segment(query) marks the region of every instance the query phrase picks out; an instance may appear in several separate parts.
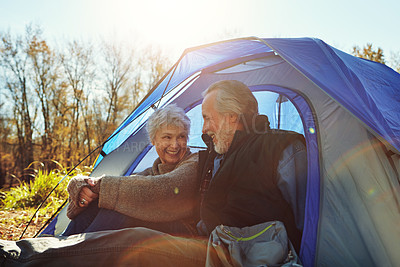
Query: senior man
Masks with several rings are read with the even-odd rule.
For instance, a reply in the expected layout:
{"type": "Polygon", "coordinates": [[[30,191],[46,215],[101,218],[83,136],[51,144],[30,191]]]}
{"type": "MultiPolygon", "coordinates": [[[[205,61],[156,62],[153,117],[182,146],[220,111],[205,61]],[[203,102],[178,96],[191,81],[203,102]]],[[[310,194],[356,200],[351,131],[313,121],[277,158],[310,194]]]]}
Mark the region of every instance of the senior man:
{"type": "Polygon", "coordinates": [[[269,221],[280,221],[284,223],[290,239],[298,250],[300,244],[302,223],[304,219],[304,199],[296,201],[305,195],[306,156],[304,146],[304,138],[298,134],[269,130],[267,117],[258,115],[258,103],[248,87],[241,82],[228,80],[217,82],[209,87],[203,94],[202,114],[204,119],[203,137],[208,149],[199,153],[199,162],[198,177],[200,186],[198,215],[199,220],[197,224],[198,236],[190,237],[175,236],[144,228],[133,228],[114,231],[105,231],[71,236],[67,238],[50,238],[28,239],[16,242],[8,241],[0,241],[2,259],[6,266],[28,266],[32,264],[66,266],[119,265],[148,266],[203,266],[211,262],[215,265],[219,264],[218,254],[213,248],[207,247],[208,234],[219,224],[238,227],[250,226],[269,221]],[[299,197],[295,193],[303,191],[299,197]]]}
{"type": "Polygon", "coordinates": [[[202,199],[200,208],[201,220],[198,227],[201,232],[209,234],[216,226],[221,224],[239,227],[249,226],[268,221],[278,220],[283,222],[288,232],[289,237],[298,251],[300,245],[301,235],[300,230],[304,216],[304,206],[299,208],[299,203],[283,195],[306,190],[304,178],[306,159],[302,136],[293,132],[270,132],[268,118],[258,115],[258,102],[248,87],[239,81],[225,80],[213,84],[203,93],[202,113],[204,121],[203,130],[203,138],[209,149],[199,152],[199,168],[202,181],[201,192],[202,199]],[[285,149],[291,144],[295,144],[292,158],[297,159],[296,165],[300,165],[301,169],[298,174],[302,175],[300,181],[295,181],[296,177],[291,177],[292,181],[283,181],[278,178],[278,172],[284,168],[279,162],[285,149]],[[291,188],[298,186],[299,190],[285,190],[287,185],[291,188]],[[294,209],[298,215],[297,219],[299,227],[296,227],[296,220],[294,214],[294,209]]]}

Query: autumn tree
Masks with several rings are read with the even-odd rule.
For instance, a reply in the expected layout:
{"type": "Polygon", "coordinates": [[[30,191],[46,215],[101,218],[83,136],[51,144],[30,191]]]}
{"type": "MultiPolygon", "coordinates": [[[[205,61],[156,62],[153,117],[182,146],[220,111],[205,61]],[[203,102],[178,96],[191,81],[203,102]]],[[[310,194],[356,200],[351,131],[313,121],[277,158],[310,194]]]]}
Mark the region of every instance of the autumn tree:
{"type": "MultiPolygon", "coordinates": [[[[95,148],[101,145],[123,119],[132,111],[142,98],[166,72],[170,65],[168,59],[161,50],[150,47],[144,49],[134,45],[124,46],[118,43],[98,42],[98,46],[73,40],[59,47],[52,46],[46,40],[40,27],[33,27],[29,25],[23,35],[15,35],[0,32],[0,92],[1,96],[0,107],[1,112],[0,117],[0,183],[4,182],[4,177],[10,172],[21,178],[23,170],[34,161],[49,162],[55,160],[65,166],[73,166],[95,148]]],[[[89,162],[93,162],[96,155],[92,155],[89,162]]]]}
{"type": "Polygon", "coordinates": [[[43,126],[38,129],[38,133],[41,137],[41,147],[40,160],[44,159],[48,160],[54,158],[54,146],[52,146],[54,121],[53,117],[54,109],[54,101],[59,101],[52,98],[59,96],[53,92],[56,88],[58,76],[58,67],[55,52],[50,49],[46,41],[42,37],[38,31],[37,33],[30,41],[27,53],[31,62],[32,72],[31,71],[32,81],[32,86],[39,101],[42,117],[40,124],[43,126]]]}
{"type": "Polygon", "coordinates": [[[101,66],[102,74],[102,78],[104,82],[104,90],[106,93],[103,106],[107,107],[105,122],[106,124],[102,130],[104,139],[109,136],[116,127],[119,122],[133,110],[140,100],[155,84],[166,72],[170,66],[168,58],[163,54],[161,49],[156,49],[152,46],[148,46],[142,49],[135,47],[123,46],[113,43],[109,43],[103,42],[102,51],[104,62],[101,66]],[[140,57],[136,57],[136,54],[140,54],[140,57]]]}
{"type": "Polygon", "coordinates": [[[26,166],[34,160],[34,147],[33,138],[34,116],[36,112],[36,106],[33,97],[33,93],[29,83],[29,74],[31,69],[29,63],[29,56],[27,52],[31,41],[35,39],[38,32],[33,30],[31,26],[27,27],[25,37],[22,36],[12,37],[10,33],[3,34],[1,37],[0,50],[0,66],[2,70],[2,79],[4,82],[3,86],[7,92],[7,99],[11,102],[12,110],[11,122],[15,128],[16,132],[16,141],[15,145],[17,146],[15,160],[19,170],[23,170],[26,166]]]}
{"type": "Polygon", "coordinates": [[[134,50],[125,49],[120,45],[103,41],[100,52],[104,63],[101,66],[100,70],[102,75],[101,80],[102,87],[105,93],[103,100],[104,102],[103,106],[106,115],[104,128],[102,132],[102,139],[105,139],[117,126],[117,122],[120,122],[128,113],[129,108],[132,108],[131,104],[127,95],[132,88],[134,83],[134,67],[135,65],[134,50]]]}
{"type": "Polygon", "coordinates": [[[382,49],[378,47],[379,48],[375,51],[372,47],[372,44],[370,43],[369,42],[366,46],[361,49],[357,46],[355,46],[353,47],[353,51],[352,53],[354,56],[366,59],[384,64],[385,64],[385,61],[383,51],[382,49]]]}
{"type": "Polygon", "coordinates": [[[95,76],[95,71],[93,57],[93,49],[91,45],[85,46],[77,41],[73,41],[68,44],[66,51],[60,54],[60,59],[64,74],[64,85],[68,87],[69,91],[70,101],[64,104],[68,106],[69,111],[66,115],[69,117],[64,125],[64,130],[68,130],[69,135],[67,139],[65,158],[71,163],[76,162],[88,151],[82,151],[82,145],[83,141],[80,135],[81,129],[79,125],[82,113],[82,110],[87,108],[88,93],[95,76]]]}
{"type": "Polygon", "coordinates": [[[392,52],[391,54],[391,58],[390,63],[391,61],[391,67],[395,70],[400,73],[400,52],[394,53],[396,52],[392,52]]]}
{"type": "Polygon", "coordinates": [[[9,175],[10,170],[12,170],[13,161],[11,159],[11,151],[8,146],[10,146],[9,140],[11,139],[11,130],[9,120],[5,113],[5,102],[3,102],[4,96],[2,96],[0,91],[0,149],[0,188],[6,183],[6,179],[9,175]]]}
{"type": "Polygon", "coordinates": [[[147,90],[146,91],[150,90],[163,76],[167,72],[169,68],[172,64],[167,56],[163,54],[162,50],[159,47],[149,46],[145,48],[141,58],[141,64],[143,71],[141,76],[143,85],[147,90]]]}

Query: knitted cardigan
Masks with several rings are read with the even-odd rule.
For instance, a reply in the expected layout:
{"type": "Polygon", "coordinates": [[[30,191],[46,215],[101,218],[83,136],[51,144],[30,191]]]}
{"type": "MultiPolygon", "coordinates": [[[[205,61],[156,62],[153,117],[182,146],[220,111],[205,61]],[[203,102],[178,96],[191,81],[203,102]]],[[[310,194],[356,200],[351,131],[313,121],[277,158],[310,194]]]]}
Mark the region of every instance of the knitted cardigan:
{"type": "Polygon", "coordinates": [[[79,193],[82,187],[88,187],[99,194],[99,207],[116,211],[121,213],[144,221],[159,222],[163,222],[177,220],[192,216],[198,199],[198,191],[199,183],[196,176],[198,160],[198,153],[193,154],[188,150],[185,156],[177,165],[163,164],[158,157],[151,167],[138,174],[127,176],[101,176],[95,187],[92,187],[86,182],[89,177],[74,177],[70,182],[68,186],[69,198],[70,202],[67,211],[67,216],[72,219],[85,209],[78,206],[79,198],[79,193]]]}

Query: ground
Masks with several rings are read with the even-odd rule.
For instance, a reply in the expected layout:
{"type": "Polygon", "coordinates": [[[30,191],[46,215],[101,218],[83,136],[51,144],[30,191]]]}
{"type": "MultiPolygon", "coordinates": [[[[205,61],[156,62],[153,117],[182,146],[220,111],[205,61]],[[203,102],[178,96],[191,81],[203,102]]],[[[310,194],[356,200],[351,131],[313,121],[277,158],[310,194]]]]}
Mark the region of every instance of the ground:
{"type": "MultiPolygon", "coordinates": [[[[34,212],[30,212],[22,210],[7,211],[1,210],[0,213],[0,239],[7,240],[19,240],[21,235],[34,212]]],[[[41,227],[46,220],[46,218],[40,217],[36,217],[31,223],[24,235],[23,238],[33,237],[41,227]]]]}

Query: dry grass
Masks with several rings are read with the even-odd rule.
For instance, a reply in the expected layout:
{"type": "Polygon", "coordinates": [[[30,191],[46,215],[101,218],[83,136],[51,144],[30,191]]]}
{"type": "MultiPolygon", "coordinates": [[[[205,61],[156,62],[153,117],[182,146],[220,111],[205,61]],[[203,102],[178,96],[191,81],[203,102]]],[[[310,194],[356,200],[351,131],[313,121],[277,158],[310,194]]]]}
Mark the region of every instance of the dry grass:
{"type": "MultiPolygon", "coordinates": [[[[19,240],[21,235],[30,219],[34,213],[34,210],[10,210],[12,211],[0,210],[0,239],[7,240],[19,240]]],[[[46,215],[37,215],[35,219],[31,223],[24,235],[23,238],[33,237],[42,226],[52,214],[46,215]]]]}

